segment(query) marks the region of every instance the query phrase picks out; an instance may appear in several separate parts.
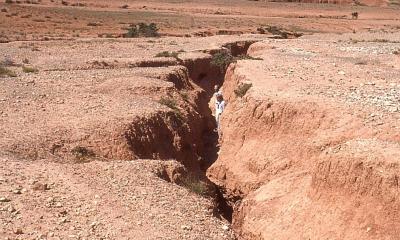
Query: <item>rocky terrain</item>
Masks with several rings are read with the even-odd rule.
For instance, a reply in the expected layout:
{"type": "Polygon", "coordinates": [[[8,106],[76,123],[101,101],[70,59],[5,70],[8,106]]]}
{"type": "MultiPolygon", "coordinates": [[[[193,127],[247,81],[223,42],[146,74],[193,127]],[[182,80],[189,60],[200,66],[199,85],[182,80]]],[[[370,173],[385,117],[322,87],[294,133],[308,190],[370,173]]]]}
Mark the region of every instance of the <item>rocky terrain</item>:
{"type": "MultiPolygon", "coordinates": [[[[396,4],[379,8],[372,6],[349,4],[344,1],[336,1],[344,4],[327,4],[292,2],[293,3],[259,1],[237,0],[177,1],[173,0],[161,1],[125,1],[120,0],[114,1],[92,0],[79,1],[71,0],[59,1],[51,0],[29,0],[30,4],[24,0],[19,4],[13,0],[11,4],[0,3],[0,42],[31,40],[35,41],[66,40],[85,38],[120,38],[127,32],[130,26],[141,22],[156,23],[162,35],[167,36],[194,37],[203,36],[251,33],[257,33],[257,28],[266,25],[278,26],[309,34],[321,32],[328,33],[346,33],[356,31],[367,31],[371,29],[398,31],[398,9],[396,4]],[[351,13],[359,12],[358,20],[353,20],[351,13]]],[[[380,0],[374,1],[373,5],[382,5],[380,0]]],[[[373,2],[370,0],[361,0],[357,2],[373,2]]],[[[390,0],[394,3],[398,0],[390,0]]]]}
{"type": "Polygon", "coordinates": [[[229,229],[229,224],[216,218],[213,214],[214,207],[212,201],[190,192],[183,187],[179,187],[160,178],[160,174],[167,168],[176,169],[183,168],[174,161],[157,161],[153,160],[104,162],[98,161],[80,164],[62,164],[40,160],[34,162],[30,161],[6,159],[2,158],[1,163],[0,174],[0,205],[1,230],[0,235],[3,239],[231,239],[232,235],[229,229]]]}
{"type": "Polygon", "coordinates": [[[3,68],[7,70],[0,79],[1,88],[0,97],[1,128],[0,155],[2,160],[0,193],[1,201],[2,236],[11,239],[161,239],[230,239],[234,238],[229,222],[222,217],[224,213],[219,208],[217,193],[204,177],[204,171],[216,157],[216,134],[213,130],[215,126],[208,104],[214,84],[222,83],[223,71],[210,63],[213,53],[225,51],[235,54],[245,53],[250,44],[267,37],[267,35],[223,36],[187,40],[180,38],[121,40],[91,40],[5,43],[1,47],[3,58],[3,68]]]}
{"type": "Polygon", "coordinates": [[[396,3],[383,1],[337,2],[333,4],[295,3],[235,0],[207,1],[44,1],[0,2],[0,238],[5,239],[378,239],[397,240],[400,235],[398,223],[400,219],[398,178],[399,174],[400,135],[398,123],[400,119],[400,37],[396,3]],[[221,86],[227,106],[222,116],[222,134],[218,140],[213,112],[213,89],[216,84],[221,86]],[[132,32],[143,21],[151,36],[132,36],[132,32]],[[359,12],[359,19],[352,19],[351,12],[359,12]],[[146,24],[157,26],[151,30],[146,24]]]}

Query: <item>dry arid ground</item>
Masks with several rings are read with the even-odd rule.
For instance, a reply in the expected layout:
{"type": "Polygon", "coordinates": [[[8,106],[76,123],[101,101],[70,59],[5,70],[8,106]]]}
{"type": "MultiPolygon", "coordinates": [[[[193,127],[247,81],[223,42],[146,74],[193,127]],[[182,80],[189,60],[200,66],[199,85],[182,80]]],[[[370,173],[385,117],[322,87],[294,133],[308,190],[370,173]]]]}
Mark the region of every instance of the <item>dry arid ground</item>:
{"type": "Polygon", "coordinates": [[[373,239],[400,240],[400,192],[398,180],[400,173],[400,24],[398,0],[385,1],[275,2],[238,0],[144,1],[60,1],[12,1],[0,2],[0,239],[313,239],[373,239]],[[215,131],[213,87],[220,84],[227,105],[222,117],[220,139],[215,131]],[[159,36],[129,38],[127,32],[140,23],[155,23],[159,36]],[[358,19],[351,18],[353,11],[358,13],[358,19]]]}

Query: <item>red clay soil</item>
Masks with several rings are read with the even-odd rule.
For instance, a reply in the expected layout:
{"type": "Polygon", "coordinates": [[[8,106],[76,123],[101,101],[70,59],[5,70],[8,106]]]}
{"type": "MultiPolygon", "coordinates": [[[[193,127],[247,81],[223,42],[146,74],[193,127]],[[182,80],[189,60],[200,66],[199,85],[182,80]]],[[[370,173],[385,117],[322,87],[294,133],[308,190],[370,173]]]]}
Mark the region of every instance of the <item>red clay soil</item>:
{"type": "Polygon", "coordinates": [[[252,45],[249,51],[250,55],[264,60],[242,60],[229,68],[223,87],[228,104],[222,118],[223,140],[218,159],[208,170],[208,175],[213,182],[220,186],[234,208],[233,225],[243,239],[396,239],[400,236],[399,187],[400,132],[397,124],[400,118],[400,81],[399,57],[395,54],[398,48],[399,34],[373,34],[329,36],[316,35],[309,38],[293,40],[270,40],[252,45]],[[245,84],[253,84],[242,98],[235,93],[245,84]],[[376,40],[378,35],[385,40],[376,40]],[[354,40],[363,38],[362,43],[354,40]]]}
{"type": "Polygon", "coordinates": [[[266,39],[267,35],[252,36],[220,36],[188,39],[182,38],[121,39],[86,39],[74,41],[22,42],[4,43],[0,45],[2,70],[0,78],[0,167],[0,237],[11,239],[234,239],[228,220],[223,219],[211,194],[213,189],[203,178],[203,167],[209,165],[206,158],[210,154],[215,154],[215,144],[211,147],[203,139],[214,131],[206,90],[223,77],[218,67],[210,65],[212,53],[225,49],[226,44],[237,45],[236,51],[259,39],[266,39]],[[177,57],[154,57],[163,51],[177,52],[177,57]]]}
{"type": "Polygon", "coordinates": [[[400,235],[399,165],[400,149],[400,94],[399,22],[397,1],[360,2],[384,7],[337,4],[313,4],[238,0],[206,1],[80,1],[54,2],[42,0],[39,4],[0,4],[0,237],[7,239],[319,239],[377,239],[398,240],[400,235]],[[222,138],[220,150],[216,145],[215,124],[208,104],[214,84],[222,84],[227,107],[222,117],[222,138]],[[155,22],[160,29],[161,38],[122,39],[130,26],[140,22],[155,22]],[[250,44],[249,54],[254,57],[231,64],[224,78],[219,66],[211,65],[213,54],[223,51],[237,55],[245,53],[250,44]],[[217,157],[216,161],[207,171],[208,178],[220,189],[220,206],[227,202],[233,210],[232,225],[222,218],[216,199],[203,196],[215,189],[204,178],[204,172],[217,157]],[[299,39],[280,39],[269,34],[251,34],[264,24],[304,34],[299,39]],[[350,19],[352,11],[360,13],[357,20],[350,19]]]}

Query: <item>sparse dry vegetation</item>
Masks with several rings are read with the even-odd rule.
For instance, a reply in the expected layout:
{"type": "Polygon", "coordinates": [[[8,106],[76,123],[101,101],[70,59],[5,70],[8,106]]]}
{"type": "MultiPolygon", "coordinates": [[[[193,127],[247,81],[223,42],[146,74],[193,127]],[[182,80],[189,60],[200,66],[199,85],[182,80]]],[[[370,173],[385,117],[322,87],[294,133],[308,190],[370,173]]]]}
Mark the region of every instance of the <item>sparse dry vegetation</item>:
{"type": "Polygon", "coordinates": [[[37,73],[39,70],[37,68],[28,66],[23,66],[22,69],[24,73],[37,73]]]}
{"type": "Polygon", "coordinates": [[[355,65],[366,65],[369,63],[365,60],[357,60],[355,63],[355,65]]]}
{"type": "Polygon", "coordinates": [[[244,83],[240,85],[234,90],[235,95],[238,97],[243,97],[252,86],[252,84],[250,83],[244,83]]]}
{"type": "Polygon", "coordinates": [[[370,40],[361,39],[360,41],[360,39],[356,39],[350,38],[350,42],[354,44],[361,42],[365,42],[382,43],[400,43],[400,41],[386,39],[378,38],[370,40]]]}
{"type": "Polygon", "coordinates": [[[102,26],[102,24],[97,22],[90,22],[86,25],[88,26],[92,26],[94,27],[98,26],[102,26]]]}
{"type": "Polygon", "coordinates": [[[213,55],[211,62],[211,64],[220,68],[221,72],[225,71],[232,62],[234,62],[234,57],[228,52],[223,51],[225,52],[220,52],[213,55]]]}
{"type": "Polygon", "coordinates": [[[76,161],[79,163],[85,162],[89,160],[89,158],[91,158],[95,157],[95,153],[91,150],[85,147],[81,146],[75,146],[71,151],[72,155],[74,156],[76,161]]]}
{"type": "Polygon", "coordinates": [[[180,185],[186,188],[192,192],[203,196],[207,195],[208,191],[207,184],[203,181],[201,181],[198,177],[190,175],[183,178],[183,179],[180,185]]]}
{"type": "Polygon", "coordinates": [[[262,60],[264,59],[257,57],[253,57],[248,55],[242,54],[244,55],[240,55],[236,57],[235,56],[235,61],[240,60],[262,60]]]}
{"type": "Polygon", "coordinates": [[[158,102],[163,105],[169,107],[169,108],[174,110],[178,110],[176,101],[174,99],[170,98],[166,98],[162,97],[158,102]]]}
{"type": "Polygon", "coordinates": [[[17,76],[16,73],[9,69],[4,66],[1,66],[0,64],[0,77],[15,77],[17,76]]]}
{"type": "Polygon", "coordinates": [[[219,67],[221,71],[225,71],[231,63],[233,63],[239,60],[262,60],[262,58],[255,58],[248,55],[240,55],[235,57],[231,54],[228,52],[220,52],[216,54],[214,54],[212,59],[211,62],[212,65],[219,67]]]}
{"type": "Polygon", "coordinates": [[[184,117],[183,116],[182,113],[178,107],[176,100],[173,99],[169,97],[161,97],[161,98],[158,102],[163,105],[168,107],[168,108],[172,109],[175,114],[180,118],[184,117]]]}
{"type": "Polygon", "coordinates": [[[184,101],[188,102],[189,100],[189,96],[188,92],[181,92],[181,95],[184,101]]]}
{"type": "Polygon", "coordinates": [[[129,28],[127,33],[123,35],[125,38],[129,38],[148,37],[159,37],[158,28],[156,24],[154,23],[147,24],[145,23],[139,23],[139,24],[131,26],[129,28]]]}
{"type": "Polygon", "coordinates": [[[178,59],[176,58],[178,58],[178,54],[180,53],[176,52],[162,51],[164,52],[161,52],[155,55],[155,57],[170,57],[178,59]]]}

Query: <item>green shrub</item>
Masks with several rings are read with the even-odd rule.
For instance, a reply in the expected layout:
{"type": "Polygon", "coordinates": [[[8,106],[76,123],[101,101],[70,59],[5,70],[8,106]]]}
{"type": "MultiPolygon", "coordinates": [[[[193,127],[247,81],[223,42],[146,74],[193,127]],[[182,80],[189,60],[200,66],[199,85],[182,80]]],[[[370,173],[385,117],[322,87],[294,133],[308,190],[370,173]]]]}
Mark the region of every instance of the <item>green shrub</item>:
{"type": "Polygon", "coordinates": [[[231,63],[234,62],[234,57],[228,52],[220,52],[213,55],[210,63],[215,66],[219,67],[222,72],[226,71],[226,70],[231,63]]]}
{"type": "Polygon", "coordinates": [[[36,68],[27,66],[23,66],[22,69],[24,73],[37,73],[39,70],[36,68]]]}
{"type": "Polygon", "coordinates": [[[239,85],[237,89],[234,90],[235,95],[238,97],[243,97],[252,86],[252,84],[250,83],[246,83],[239,85]]]}
{"type": "Polygon", "coordinates": [[[208,191],[208,188],[206,183],[202,181],[197,177],[193,176],[188,176],[184,178],[183,179],[180,185],[186,188],[190,191],[197,194],[204,196],[207,195],[208,191]]]}
{"type": "Polygon", "coordinates": [[[16,73],[3,66],[0,66],[0,77],[15,77],[17,76],[16,73]]]}
{"type": "Polygon", "coordinates": [[[123,35],[126,38],[135,38],[139,37],[139,32],[137,28],[136,27],[133,27],[129,28],[127,33],[123,35]]]}
{"type": "Polygon", "coordinates": [[[184,101],[185,100],[187,103],[189,100],[189,94],[186,92],[182,92],[181,95],[184,101]]]}
{"type": "Polygon", "coordinates": [[[159,101],[159,103],[168,107],[174,110],[175,110],[179,109],[177,108],[177,104],[175,100],[170,98],[166,98],[162,97],[159,101]]]}
{"type": "Polygon", "coordinates": [[[147,23],[139,23],[139,24],[132,26],[129,28],[127,33],[123,35],[126,38],[149,37],[158,37],[159,35],[158,30],[159,30],[155,23],[145,24],[147,23]]]}
{"type": "Polygon", "coordinates": [[[235,56],[235,61],[240,60],[263,60],[263,59],[258,57],[254,57],[247,55],[243,54],[245,55],[240,55],[236,57],[235,56]]]}
{"type": "Polygon", "coordinates": [[[387,39],[375,39],[371,42],[384,43],[386,43],[390,41],[387,39]]]}
{"type": "Polygon", "coordinates": [[[175,100],[171,98],[167,98],[161,97],[161,98],[158,102],[163,105],[168,107],[169,108],[173,110],[177,117],[178,116],[181,120],[183,116],[181,111],[180,110],[177,106],[177,104],[175,100]]]}
{"type": "Polygon", "coordinates": [[[264,60],[261,58],[255,58],[248,55],[240,55],[235,57],[233,56],[228,52],[220,52],[212,56],[211,64],[220,68],[221,71],[226,71],[226,70],[230,64],[238,61],[239,60],[264,60]]]}
{"type": "Polygon", "coordinates": [[[75,146],[71,151],[71,152],[74,156],[77,161],[85,161],[89,158],[91,158],[95,157],[95,155],[93,151],[85,147],[79,146],[75,146]]]}
{"type": "Polygon", "coordinates": [[[169,57],[178,58],[178,54],[179,54],[178,52],[174,52],[164,51],[165,52],[161,52],[154,56],[157,57],[169,57]]]}

